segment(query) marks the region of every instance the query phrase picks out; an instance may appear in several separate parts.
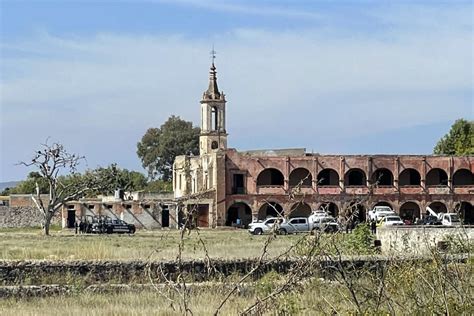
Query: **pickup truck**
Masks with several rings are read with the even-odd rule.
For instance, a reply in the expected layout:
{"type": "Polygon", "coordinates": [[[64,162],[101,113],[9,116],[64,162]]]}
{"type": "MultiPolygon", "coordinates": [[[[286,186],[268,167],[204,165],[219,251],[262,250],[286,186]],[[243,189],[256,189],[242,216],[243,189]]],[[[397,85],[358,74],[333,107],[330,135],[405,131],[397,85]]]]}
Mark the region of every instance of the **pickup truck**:
{"type": "Polygon", "coordinates": [[[390,207],[386,206],[375,206],[374,209],[369,211],[368,213],[370,220],[380,221],[383,217],[388,216],[395,216],[397,215],[390,207]]]}
{"type": "Polygon", "coordinates": [[[248,229],[249,233],[256,235],[260,235],[271,232],[275,224],[279,223],[281,225],[285,222],[284,218],[271,217],[261,222],[262,221],[254,222],[253,222],[248,225],[248,229]]]}
{"type": "Polygon", "coordinates": [[[329,232],[335,232],[339,230],[339,225],[333,217],[327,216],[320,216],[310,220],[304,217],[298,217],[292,218],[287,222],[281,223],[280,227],[278,231],[282,235],[303,232],[312,232],[316,231],[329,232]]]}

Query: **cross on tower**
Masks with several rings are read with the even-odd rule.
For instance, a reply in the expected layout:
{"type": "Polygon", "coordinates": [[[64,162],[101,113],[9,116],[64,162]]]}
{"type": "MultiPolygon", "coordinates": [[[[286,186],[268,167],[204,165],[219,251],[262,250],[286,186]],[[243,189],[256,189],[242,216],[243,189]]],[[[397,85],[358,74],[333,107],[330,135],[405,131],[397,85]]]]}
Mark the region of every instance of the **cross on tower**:
{"type": "Polygon", "coordinates": [[[211,51],[210,52],[211,57],[212,61],[212,64],[214,64],[214,61],[216,57],[216,53],[218,53],[214,50],[214,46],[213,46],[211,51]]]}

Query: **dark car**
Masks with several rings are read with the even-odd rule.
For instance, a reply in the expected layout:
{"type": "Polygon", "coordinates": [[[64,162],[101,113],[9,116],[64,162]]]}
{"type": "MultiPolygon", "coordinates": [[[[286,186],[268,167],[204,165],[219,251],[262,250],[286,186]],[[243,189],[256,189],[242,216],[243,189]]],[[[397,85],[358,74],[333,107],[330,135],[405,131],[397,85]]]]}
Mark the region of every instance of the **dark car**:
{"type": "Polygon", "coordinates": [[[415,224],[416,225],[442,225],[441,220],[434,216],[427,216],[422,219],[417,220],[415,224]]]}
{"type": "Polygon", "coordinates": [[[134,234],[136,230],[135,225],[126,223],[125,221],[118,219],[107,219],[103,220],[100,220],[93,223],[91,231],[93,233],[106,233],[108,234],[117,233],[121,234],[125,233],[134,234]]]}

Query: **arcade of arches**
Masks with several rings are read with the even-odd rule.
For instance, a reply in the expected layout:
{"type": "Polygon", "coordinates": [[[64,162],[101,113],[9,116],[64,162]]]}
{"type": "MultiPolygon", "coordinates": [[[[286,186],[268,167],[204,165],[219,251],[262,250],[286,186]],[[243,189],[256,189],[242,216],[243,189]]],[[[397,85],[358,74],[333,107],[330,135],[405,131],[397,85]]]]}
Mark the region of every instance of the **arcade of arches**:
{"type": "MultiPolygon", "coordinates": [[[[226,216],[225,226],[240,226],[245,227],[253,221],[252,210],[248,204],[244,202],[236,202],[229,207],[226,216]]],[[[424,216],[428,215],[426,212],[422,212],[419,204],[413,200],[401,203],[398,212],[402,219],[412,223],[424,216]]],[[[269,217],[278,216],[278,213],[285,215],[283,207],[278,202],[268,202],[261,206],[258,213],[258,219],[263,220],[269,217]]],[[[465,224],[474,225],[474,209],[472,204],[463,200],[455,205],[454,211],[459,213],[465,224]]],[[[289,218],[296,217],[306,217],[310,215],[312,210],[311,206],[307,203],[303,202],[299,202],[292,205],[290,210],[287,214],[289,218]]],[[[362,203],[352,202],[348,205],[349,215],[353,214],[359,221],[365,221],[368,208],[362,203]]],[[[336,218],[339,214],[339,209],[336,203],[330,202],[322,202],[318,208],[320,210],[324,210],[336,218]]],[[[437,213],[442,212],[448,212],[448,208],[444,202],[436,201],[428,204],[431,209],[437,213]]],[[[371,208],[375,206],[387,206],[393,209],[393,205],[388,202],[382,201],[374,204],[371,208]]]]}
{"type": "Polygon", "coordinates": [[[423,156],[329,156],[308,154],[294,158],[286,156],[280,157],[272,151],[269,159],[264,156],[246,156],[235,151],[227,152],[228,169],[233,171],[228,173],[231,181],[236,173],[244,175],[240,184],[241,190],[227,190],[225,215],[226,225],[232,225],[239,217],[239,223],[246,225],[250,218],[262,220],[270,216],[274,216],[281,212],[288,217],[307,216],[312,210],[325,209],[334,216],[345,216],[352,211],[360,222],[366,219],[368,211],[376,205],[388,205],[409,223],[426,216],[426,207],[430,206],[435,212],[451,212],[457,204],[466,224],[474,224],[473,203],[474,205],[474,181],[471,158],[423,156]],[[287,198],[289,193],[297,194],[296,201],[300,196],[305,203],[290,203],[287,198]],[[237,196],[246,203],[232,206],[237,196]],[[301,190],[293,191],[296,186],[301,186],[301,190]],[[355,203],[355,201],[366,201],[363,203],[355,203]]]}

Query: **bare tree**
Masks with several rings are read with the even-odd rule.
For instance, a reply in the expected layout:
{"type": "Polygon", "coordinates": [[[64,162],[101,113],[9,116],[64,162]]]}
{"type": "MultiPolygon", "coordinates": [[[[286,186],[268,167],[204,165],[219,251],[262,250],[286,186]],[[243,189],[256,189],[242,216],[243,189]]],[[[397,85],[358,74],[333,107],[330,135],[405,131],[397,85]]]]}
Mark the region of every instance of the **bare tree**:
{"type": "Polygon", "coordinates": [[[77,174],[77,167],[85,157],[69,153],[60,142],[51,144],[46,143],[42,144],[42,148],[35,153],[34,157],[28,162],[20,162],[19,164],[29,167],[32,166],[36,168],[43,179],[45,179],[49,187],[49,191],[47,199],[41,197],[38,184],[36,184],[36,192],[31,196],[37,208],[43,214],[43,230],[45,235],[49,235],[50,226],[52,219],[62,207],[66,203],[77,199],[82,196],[89,190],[98,188],[99,181],[97,176],[92,172],[87,172],[83,175],[77,174]]]}

